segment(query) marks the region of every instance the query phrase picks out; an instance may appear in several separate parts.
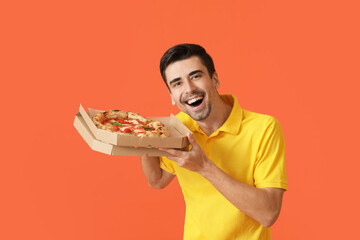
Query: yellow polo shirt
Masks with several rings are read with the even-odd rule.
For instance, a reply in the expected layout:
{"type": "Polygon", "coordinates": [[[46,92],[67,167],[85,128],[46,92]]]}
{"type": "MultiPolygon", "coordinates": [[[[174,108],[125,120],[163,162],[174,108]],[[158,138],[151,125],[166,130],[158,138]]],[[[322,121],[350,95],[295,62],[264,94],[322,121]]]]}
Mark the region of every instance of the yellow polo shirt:
{"type": "MultiPolygon", "coordinates": [[[[241,108],[234,96],[230,95],[222,95],[223,100],[232,107],[231,114],[222,126],[208,137],[193,119],[181,111],[177,116],[193,133],[195,138],[207,155],[220,169],[240,181],[259,188],[271,187],[287,189],[287,180],[285,166],[285,153],[283,133],[280,125],[277,120],[273,117],[248,111],[241,108]]],[[[161,161],[161,168],[176,175],[183,193],[186,205],[186,210],[184,232],[184,239],[188,240],[199,239],[211,240],[228,239],[271,239],[270,229],[263,226],[243,213],[235,207],[211,185],[209,181],[197,173],[178,166],[175,162],[162,156],[161,161]]]]}

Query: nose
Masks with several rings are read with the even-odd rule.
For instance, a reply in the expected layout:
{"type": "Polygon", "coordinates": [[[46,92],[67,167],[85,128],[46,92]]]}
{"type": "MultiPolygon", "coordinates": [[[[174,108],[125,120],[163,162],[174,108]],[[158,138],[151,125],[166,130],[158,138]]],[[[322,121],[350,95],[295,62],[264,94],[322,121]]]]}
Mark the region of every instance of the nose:
{"type": "Polygon", "coordinates": [[[186,80],[184,83],[185,91],[186,93],[191,94],[196,88],[196,87],[192,81],[190,80],[186,80]]]}

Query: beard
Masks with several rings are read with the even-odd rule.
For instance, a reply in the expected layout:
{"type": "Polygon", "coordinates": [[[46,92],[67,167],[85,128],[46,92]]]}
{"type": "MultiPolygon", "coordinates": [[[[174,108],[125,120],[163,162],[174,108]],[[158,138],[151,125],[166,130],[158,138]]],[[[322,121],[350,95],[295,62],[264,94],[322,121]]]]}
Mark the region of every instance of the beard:
{"type": "Polygon", "coordinates": [[[204,120],[210,115],[211,111],[211,105],[209,104],[210,105],[206,105],[204,109],[200,111],[196,112],[194,112],[186,111],[186,112],[190,117],[196,121],[199,121],[204,120]]]}

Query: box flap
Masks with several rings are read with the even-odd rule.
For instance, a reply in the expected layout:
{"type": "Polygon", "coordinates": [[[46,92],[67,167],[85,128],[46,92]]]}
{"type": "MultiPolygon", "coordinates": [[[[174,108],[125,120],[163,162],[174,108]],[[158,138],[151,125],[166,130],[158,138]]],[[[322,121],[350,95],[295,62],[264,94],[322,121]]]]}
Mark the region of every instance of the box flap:
{"type": "Polygon", "coordinates": [[[170,116],[170,123],[182,134],[186,136],[189,132],[192,132],[177,118],[172,113],[170,116]]]}
{"type": "Polygon", "coordinates": [[[80,113],[78,112],[75,117],[74,124],[74,126],[85,141],[91,148],[92,144],[92,143],[95,138],[94,137],[91,133],[91,132],[86,129],[86,125],[84,122],[83,118],[82,118],[80,113]]]}
{"type": "Polygon", "coordinates": [[[85,110],[81,104],[80,105],[79,111],[83,119],[86,123],[87,125],[90,129],[93,134],[94,134],[95,138],[98,138],[97,133],[98,128],[95,125],[89,115],[85,110]]]}

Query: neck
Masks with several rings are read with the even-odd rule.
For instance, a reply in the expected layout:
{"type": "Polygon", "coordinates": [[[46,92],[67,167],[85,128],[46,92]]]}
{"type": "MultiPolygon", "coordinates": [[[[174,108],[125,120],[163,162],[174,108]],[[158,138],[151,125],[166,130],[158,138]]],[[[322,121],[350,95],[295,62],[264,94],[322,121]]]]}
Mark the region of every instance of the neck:
{"type": "Polygon", "coordinates": [[[225,103],[221,97],[222,96],[218,95],[218,98],[213,102],[211,112],[209,116],[204,120],[198,121],[197,122],[199,126],[204,132],[207,136],[209,136],[219,128],[222,126],[229,116],[231,112],[232,108],[232,107],[225,103]]]}

